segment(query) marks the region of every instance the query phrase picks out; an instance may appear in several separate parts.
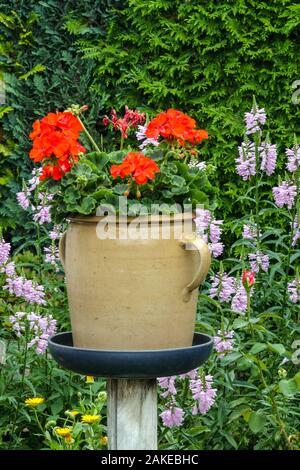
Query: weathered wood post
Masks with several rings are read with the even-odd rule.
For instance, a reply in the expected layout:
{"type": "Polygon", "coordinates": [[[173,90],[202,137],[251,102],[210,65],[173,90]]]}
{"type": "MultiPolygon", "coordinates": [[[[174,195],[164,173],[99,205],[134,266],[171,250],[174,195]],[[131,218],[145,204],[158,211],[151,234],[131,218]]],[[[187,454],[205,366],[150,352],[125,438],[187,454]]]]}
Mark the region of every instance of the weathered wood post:
{"type": "Polygon", "coordinates": [[[156,379],[109,379],[107,382],[108,404],[108,440],[109,450],[157,450],[157,390],[156,379]]]}

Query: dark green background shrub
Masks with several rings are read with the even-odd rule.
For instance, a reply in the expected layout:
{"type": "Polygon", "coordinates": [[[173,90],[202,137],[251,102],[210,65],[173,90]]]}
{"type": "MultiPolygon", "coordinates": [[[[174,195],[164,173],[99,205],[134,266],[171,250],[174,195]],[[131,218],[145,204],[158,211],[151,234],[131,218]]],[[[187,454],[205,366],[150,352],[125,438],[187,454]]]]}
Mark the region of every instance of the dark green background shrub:
{"type": "MultiPolygon", "coordinates": [[[[74,1],[61,2],[57,0],[34,2],[19,1],[15,9],[24,22],[31,10],[38,14],[38,19],[30,25],[30,45],[17,45],[10,58],[13,69],[7,79],[7,101],[15,109],[3,117],[3,127],[18,144],[8,161],[19,173],[30,166],[26,154],[30,145],[27,136],[32,120],[53,109],[62,109],[71,102],[88,103],[92,106],[90,118],[95,130],[101,131],[99,115],[103,115],[114,105],[118,110],[127,103],[132,107],[139,106],[150,112],[173,106],[193,115],[210,134],[209,142],[203,146],[203,156],[216,166],[215,180],[220,192],[220,215],[224,218],[239,213],[239,205],[235,203],[242,183],[235,173],[234,161],[243,131],[243,113],[251,107],[253,93],[261,107],[265,107],[269,118],[267,127],[271,130],[272,141],[278,144],[282,154],[285,146],[291,145],[294,132],[299,133],[300,105],[292,104],[293,82],[300,78],[299,34],[300,6],[292,0],[255,1],[251,0],[183,0],[74,1]],[[15,77],[30,70],[40,63],[47,68],[18,82],[15,77]],[[15,65],[14,60],[21,64],[22,68],[15,65]]],[[[2,25],[2,40],[11,41],[17,32],[2,25]]],[[[12,217],[14,213],[2,205],[1,214],[12,217]]],[[[2,2],[6,15],[11,9],[11,2],[2,2]]]]}
{"type": "Polygon", "coordinates": [[[76,0],[68,1],[52,0],[42,1],[24,0],[13,2],[8,0],[0,3],[0,36],[1,78],[5,81],[6,103],[12,110],[4,115],[1,122],[2,126],[0,142],[4,147],[0,147],[0,222],[4,227],[17,228],[16,234],[22,233],[26,214],[17,207],[15,193],[20,189],[23,177],[28,177],[28,173],[33,167],[28,157],[30,142],[28,137],[33,121],[54,110],[62,110],[74,103],[90,104],[89,123],[93,126],[105,104],[101,99],[95,100],[90,90],[92,82],[94,62],[90,61],[83,61],[78,52],[75,43],[79,36],[96,41],[104,34],[111,7],[118,2],[111,0],[96,2],[92,0],[76,0]],[[81,19],[76,23],[73,19],[75,14],[81,19]],[[1,153],[1,149],[6,152],[6,159],[1,153]],[[4,171],[7,178],[1,182],[4,171]]]}

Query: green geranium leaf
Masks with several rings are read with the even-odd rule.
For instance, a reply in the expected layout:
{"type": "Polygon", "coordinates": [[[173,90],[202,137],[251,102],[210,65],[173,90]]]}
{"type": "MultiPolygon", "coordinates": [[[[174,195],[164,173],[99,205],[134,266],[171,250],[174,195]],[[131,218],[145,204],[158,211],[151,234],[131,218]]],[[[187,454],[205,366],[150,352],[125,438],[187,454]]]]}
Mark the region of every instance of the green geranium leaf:
{"type": "Polygon", "coordinates": [[[116,194],[120,195],[124,195],[124,194],[128,189],[128,185],[123,183],[121,183],[116,185],[115,185],[113,189],[113,192],[116,194]]]}
{"type": "Polygon", "coordinates": [[[85,196],[82,201],[81,204],[76,206],[76,211],[81,214],[88,215],[92,213],[95,208],[96,204],[96,202],[93,198],[92,196],[88,195],[89,196],[85,196]]]}
{"type": "Polygon", "coordinates": [[[79,191],[78,188],[69,187],[65,190],[64,195],[64,201],[68,204],[76,204],[76,201],[81,198],[79,197],[81,196],[79,191]]]}
{"type": "Polygon", "coordinates": [[[186,186],[186,182],[184,178],[180,176],[176,175],[172,175],[172,178],[171,176],[170,181],[171,185],[178,187],[182,187],[181,188],[186,186]]]}
{"type": "Polygon", "coordinates": [[[96,201],[99,201],[113,194],[113,191],[110,189],[104,188],[102,188],[98,190],[91,195],[96,201]]]}
{"type": "Polygon", "coordinates": [[[108,159],[113,163],[118,164],[123,163],[121,162],[125,159],[124,158],[128,152],[128,150],[121,150],[117,151],[114,151],[107,154],[108,159]]]}
{"type": "Polygon", "coordinates": [[[103,169],[105,166],[110,160],[109,154],[108,154],[105,152],[92,152],[86,155],[86,159],[88,159],[95,165],[95,169],[99,171],[103,169]]]}

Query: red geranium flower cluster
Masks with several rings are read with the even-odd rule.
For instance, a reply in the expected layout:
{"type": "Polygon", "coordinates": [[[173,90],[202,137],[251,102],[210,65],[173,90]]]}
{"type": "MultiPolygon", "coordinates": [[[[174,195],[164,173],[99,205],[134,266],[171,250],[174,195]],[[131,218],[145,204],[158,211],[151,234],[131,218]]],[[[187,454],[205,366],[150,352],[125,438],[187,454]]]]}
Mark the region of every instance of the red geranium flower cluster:
{"type": "Polygon", "coordinates": [[[160,136],[170,141],[176,140],[180,145],[184,145],[186,141],[194,145],[201,143],[203,139],[207,139],[208,135],[207,131],[195,129],[196,125],[196,121],[187,115],[175,109],[169,109],[165,112],[162,112],[152,120],[148,125],[145,133],[147,137],[156,139],[160,136]]]}
{"type": "Polygon", "coordinates": [[[130,110],[126,104],[125,109],[125,113],[123,118],[118,118],[116,111],[112,108],[111,115],[111,119],[107,115],[103,119],[103,124],[107,127],[110,123],[115,130],[120,130],[123,139],[128,137],[128,131],[131,127],[136,128],[139,124],[143,124],[145,121],[145,114],[140,112],[136,110],[130,110]]]}
{"type": "Polygon", "coordinates": [[[36,120],[33,125],[33,130],[29,136],[33,143],[29,156],[35,162],[46,161],[52,158],[52,162],[43,167],[41,179],[50,178],[57,180],[61,179],[64,174],[70,170],[74,162],[78,160],[78,153],[87,151],[77,140],[82,129],[82,126],[78,119],[70,112],[59,112],[55,113],[50,113],[40,120],[36,120]]]}
{"type": "Polygon", "coordinates": [[[124,178],[131,175],[134,181],[139,185],[147,183],[148,179],[153,180],[155,176],[155,173],[159,172],[160,170],[156,162],[149,158],[138,152],[129,152],[120,165],[112,165],[110,171],[113,178],[119,177],[124,178]]]}

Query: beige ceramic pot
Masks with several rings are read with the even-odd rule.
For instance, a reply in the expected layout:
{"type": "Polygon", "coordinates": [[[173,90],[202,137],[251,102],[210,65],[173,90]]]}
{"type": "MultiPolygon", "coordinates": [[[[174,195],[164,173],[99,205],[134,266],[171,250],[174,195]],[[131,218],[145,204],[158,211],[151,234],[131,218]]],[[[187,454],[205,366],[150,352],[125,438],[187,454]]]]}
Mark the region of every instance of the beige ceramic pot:
{"type": "Polygon", "coordinates": [[[149,237],[150,218],[143,216],[141,226],[149,234],[139,234],[133,239],[126,239],[126,232],[133,219],[117,219],[115,239],[103,239],[102,223],[104,219],[100,217],[80,217],[71,219],[69,226],[60,243],[60,253],[65,269],[74,345],[78,347],[115,350],[159,349],[191,346],[193,337],[198,293],[198,287],[207,274],[210,264],[210,253],[206,244],[202,239],[193,235],[192,214],[170,216],[151,216],[151,236],[149,237]]]}

